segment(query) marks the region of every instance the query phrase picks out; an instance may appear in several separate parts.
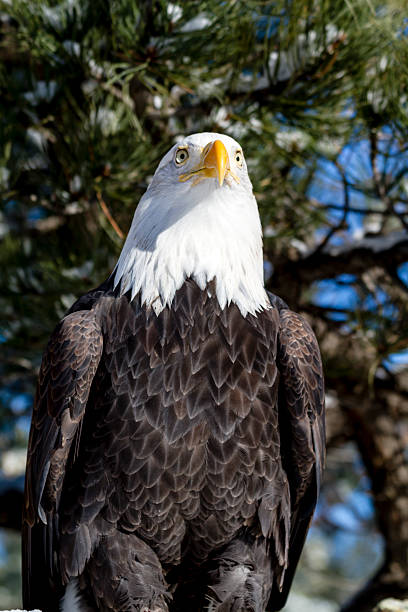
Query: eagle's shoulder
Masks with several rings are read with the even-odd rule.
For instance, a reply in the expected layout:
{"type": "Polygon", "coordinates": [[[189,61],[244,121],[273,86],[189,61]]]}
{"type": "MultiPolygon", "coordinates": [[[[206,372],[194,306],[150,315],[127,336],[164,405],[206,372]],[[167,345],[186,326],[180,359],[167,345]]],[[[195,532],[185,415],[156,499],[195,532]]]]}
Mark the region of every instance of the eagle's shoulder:
{"type": "Polygon", "coordinates": [[[85,311],[94,310],[97,314],[101,305],[107,305],[111,303],[115,300],[117,293],[114,288],[112,276],[110,277],[98,286],[79,297],[72,305],[66,313],[66,316],[79,311],[85,311]]]}
{"type": "Polygon", "coordinates": [[[288,305],[283,299],[269,291],[267,291],[267,293],[269,300],[270,304],[280,312],[283,310],[289,310],[289,306],[288,305]]]}

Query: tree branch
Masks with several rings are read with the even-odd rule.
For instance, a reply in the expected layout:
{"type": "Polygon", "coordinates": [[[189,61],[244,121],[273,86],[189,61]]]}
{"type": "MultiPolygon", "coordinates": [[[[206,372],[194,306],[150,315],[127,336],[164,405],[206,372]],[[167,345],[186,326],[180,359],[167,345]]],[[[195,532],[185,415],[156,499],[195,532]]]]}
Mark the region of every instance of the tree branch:
{"type": "Polygon", "coordinates": [[[373,267],[394,268],[408,260],[408,234],[404,231],[395,231],[386,235],[370,236],[339,246],[326,246],[322,251],[314,252],[294,262],[283,255],[275,257],[272,252],[266,251],[267,259],[273,263],[274,271],[267,288],[279,294],[283,299],[287,299],[292,306],[298,304],[302,289],[316,281],[328,278],[333,278],[340,274],[361,274],[373,267]],[[288,278],[292,280],[291,284],[287,282],[288,278]]]}

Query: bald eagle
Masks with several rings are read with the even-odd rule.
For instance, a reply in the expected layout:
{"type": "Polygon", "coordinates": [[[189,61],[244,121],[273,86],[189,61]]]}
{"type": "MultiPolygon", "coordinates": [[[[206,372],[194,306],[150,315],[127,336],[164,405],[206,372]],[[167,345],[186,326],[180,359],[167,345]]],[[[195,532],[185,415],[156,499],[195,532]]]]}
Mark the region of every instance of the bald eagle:
{"type": "Polygon", "coordinates": [[[48,612],[109,611],[258,611],[281,609],[286,600],[318,496],[324,457],[324,397],[322,367],[317,341],[308,323],[264,287],[261,224],[242,149],[234,139],[213,132],[189,135],[165,154],[136,210],[133,222],[114,272],[102,285],[78,299],[54,330],[43,356],[30,432],[26,476],[23,537],[23,606],[48,612]]]}

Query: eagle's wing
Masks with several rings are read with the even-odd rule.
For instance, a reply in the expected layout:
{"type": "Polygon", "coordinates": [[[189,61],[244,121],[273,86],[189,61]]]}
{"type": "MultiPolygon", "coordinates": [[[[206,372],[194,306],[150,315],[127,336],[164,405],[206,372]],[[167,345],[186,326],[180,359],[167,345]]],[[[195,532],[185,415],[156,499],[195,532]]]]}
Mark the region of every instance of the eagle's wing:
{"type": "Polygon", "coordinates": [[[80,438],[81,426],[92,382],[101,357],[103,342],[101,330],[93,310],[72,312],[60,322],[53,333],[44,354],[40,371],[29,439],[26,474],[25,497],[23,516],[23,575],[25,583],[23,589],[25,605],[32,604],[33,591],[38,592],[41,587],[41,576],[53,574],[56,562],[54,556],[55,551],[54,532],[58,518],[58,509],[67,463],[75,460],[80,438]],[[36,558],[32,556],[35,547],[36,558]]]}
{"type": "Polygon", "coordinates": [[[282,460],[289,481],[291,501],[291,513],[289,543],[287,554],[287,568],[284,574],[275,578],[270,600],[271,609],[280,610],[285,604],[297,565],[311,521],[318,497],[325,455],[324,381],[320,353],[316,338],[309,324],[299,315],[284,307],[280,312],[280,328],[278,338],[277,366],[280,372],[279,403],[279,418],[282,460]]]}

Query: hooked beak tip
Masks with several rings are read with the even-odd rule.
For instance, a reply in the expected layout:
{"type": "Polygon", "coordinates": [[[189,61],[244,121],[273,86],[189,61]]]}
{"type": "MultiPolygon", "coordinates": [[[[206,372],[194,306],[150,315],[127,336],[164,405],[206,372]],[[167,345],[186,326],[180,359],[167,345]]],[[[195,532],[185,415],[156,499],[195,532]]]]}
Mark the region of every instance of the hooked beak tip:
{"type": "Polygon", "coordinates": [[[229,158],[228,153],[224,144],[219,140],[215,140],[211,145],[208,151],[205,156],[204,161],[204,167],[215,170],[218,181],[219,186],[222,186],[225,178],[226,173],[229,168],[229,158]]]}

